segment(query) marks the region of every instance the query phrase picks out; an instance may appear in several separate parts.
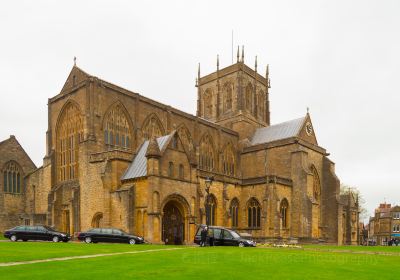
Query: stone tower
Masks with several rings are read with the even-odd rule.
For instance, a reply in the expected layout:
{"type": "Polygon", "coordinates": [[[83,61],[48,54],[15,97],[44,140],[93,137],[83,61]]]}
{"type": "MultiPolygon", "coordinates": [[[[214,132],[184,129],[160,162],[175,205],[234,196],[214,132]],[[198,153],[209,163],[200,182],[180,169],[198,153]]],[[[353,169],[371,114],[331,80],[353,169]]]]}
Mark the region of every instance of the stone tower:
{"type": "Polygon", "coordinates": [[[239,46],[237,53],[237,62],[223,69],[219,69],[219,58],[217,58],[217,71],[202,77],[200,75],[200,64],[199,67],[197,81],[196,85],[198,90],[197,116],[222,125],[238,132],[241,139],[250,138],[256,128],[270,126],[269,93],[270,84],[269,81],[269,70],[267,65],[265,76],[260,75],[257,71],[257,58],[256,56],[254,70],[247,66],[244,62],[244,48],[242,48],[241,58],[239,55],[239,46]]]}

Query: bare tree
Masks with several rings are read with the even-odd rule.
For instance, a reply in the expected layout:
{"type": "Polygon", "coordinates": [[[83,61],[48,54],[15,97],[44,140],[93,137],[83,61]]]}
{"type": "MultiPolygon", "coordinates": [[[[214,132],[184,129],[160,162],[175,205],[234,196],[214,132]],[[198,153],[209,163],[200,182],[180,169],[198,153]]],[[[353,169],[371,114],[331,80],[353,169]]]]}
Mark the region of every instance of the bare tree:
{"type": "Polygon", "coordinates": [[[365,209],[365,204],[366,202],[360,191],[357,187],[351,186],[345,184],[341,184],[340,189],[340,194],[346,194],[353,193],[358,201],[359,213],[359,217],[360,221],[363,221],[369,218],[369,214],[366,208],[365,209]]]}

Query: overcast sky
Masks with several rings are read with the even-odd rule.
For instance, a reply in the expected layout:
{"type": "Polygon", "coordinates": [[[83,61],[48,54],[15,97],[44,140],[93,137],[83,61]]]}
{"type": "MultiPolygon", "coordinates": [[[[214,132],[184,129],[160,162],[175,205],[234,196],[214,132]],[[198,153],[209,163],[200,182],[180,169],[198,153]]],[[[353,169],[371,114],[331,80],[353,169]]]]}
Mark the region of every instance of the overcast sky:
{"type": "Polygon", "coordinates": [[[1,1],[0,9],[0,141],[14,134],[37,165],[41,165],[45,150],[45,134],[47,127],[47,99],[59,93],[73,64],[73,57],[77,56],[77,65],[90,74],[192,114],[196,112],[196,90],[194,84],[197,73],[197,63],[201,63],[202,75],[215,71],[217,53],[220,57],[221,68],[231,64],[231,33],[234,29],[234,45],[245,45],[245,63],[254,68],[254,57],[258,54],[258,70],[264,74],[266,63],[270,64],[271,89],[270,94],[271,120],[273,124],[303,116],[309,106],[319,145],[327,149],[336,165],[336,172],[343,183],[359,188],[366,200],[366,205],[371,214],[379,202],[400,203],[399,163],[400,109],[399,79],[400,75],[400,1],[349,1],[136,1],[37,1],[1,1]]]}

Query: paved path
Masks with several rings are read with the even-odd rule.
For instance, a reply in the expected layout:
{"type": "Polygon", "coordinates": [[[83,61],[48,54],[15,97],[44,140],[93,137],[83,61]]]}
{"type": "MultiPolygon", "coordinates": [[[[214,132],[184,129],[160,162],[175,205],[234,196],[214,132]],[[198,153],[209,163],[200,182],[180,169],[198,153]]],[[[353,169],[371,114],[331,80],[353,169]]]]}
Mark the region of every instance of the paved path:
{"type": "Polygon", "coordinates": [[[47,262],[62,261],[80,259],[84,259],[100,257],[112,256],[130,254],[148,253],[153,252],[163,251],[180,250],[185,248],[168,248],[166,249],[154,249],[139,251],[135,251],[121,252],[113,253],[97,254],[91,255],[75,256],[67,257],[53,258],[37,260],[26,261],[12,262],[0,263],[0,267],[14,266],[28,264],[42,263],[47,262]]]}

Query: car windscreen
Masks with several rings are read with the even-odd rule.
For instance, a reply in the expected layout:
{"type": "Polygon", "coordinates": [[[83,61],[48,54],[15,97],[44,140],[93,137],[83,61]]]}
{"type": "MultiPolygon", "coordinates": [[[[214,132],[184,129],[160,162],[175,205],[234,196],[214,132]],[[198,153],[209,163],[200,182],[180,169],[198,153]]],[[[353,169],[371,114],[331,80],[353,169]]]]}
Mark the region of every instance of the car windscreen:
{"type": "Polygon", "coordinates": [[[239,234],[238,233],[234,231],[230,231],[230,232],[232,235],[234,239],[240,239],[241,238],[239,234]]]}
{"type": "Polygon", "coordinates": [[[26,227],[24,226],[18,226],[11,229],[12,230],[26,230],[26,227]]]}
{"type": "Polygon", "coordinates": [[[46,230],[51,231],[57,231],[55,229],[49,226],[43,226],[46,230]]]}

